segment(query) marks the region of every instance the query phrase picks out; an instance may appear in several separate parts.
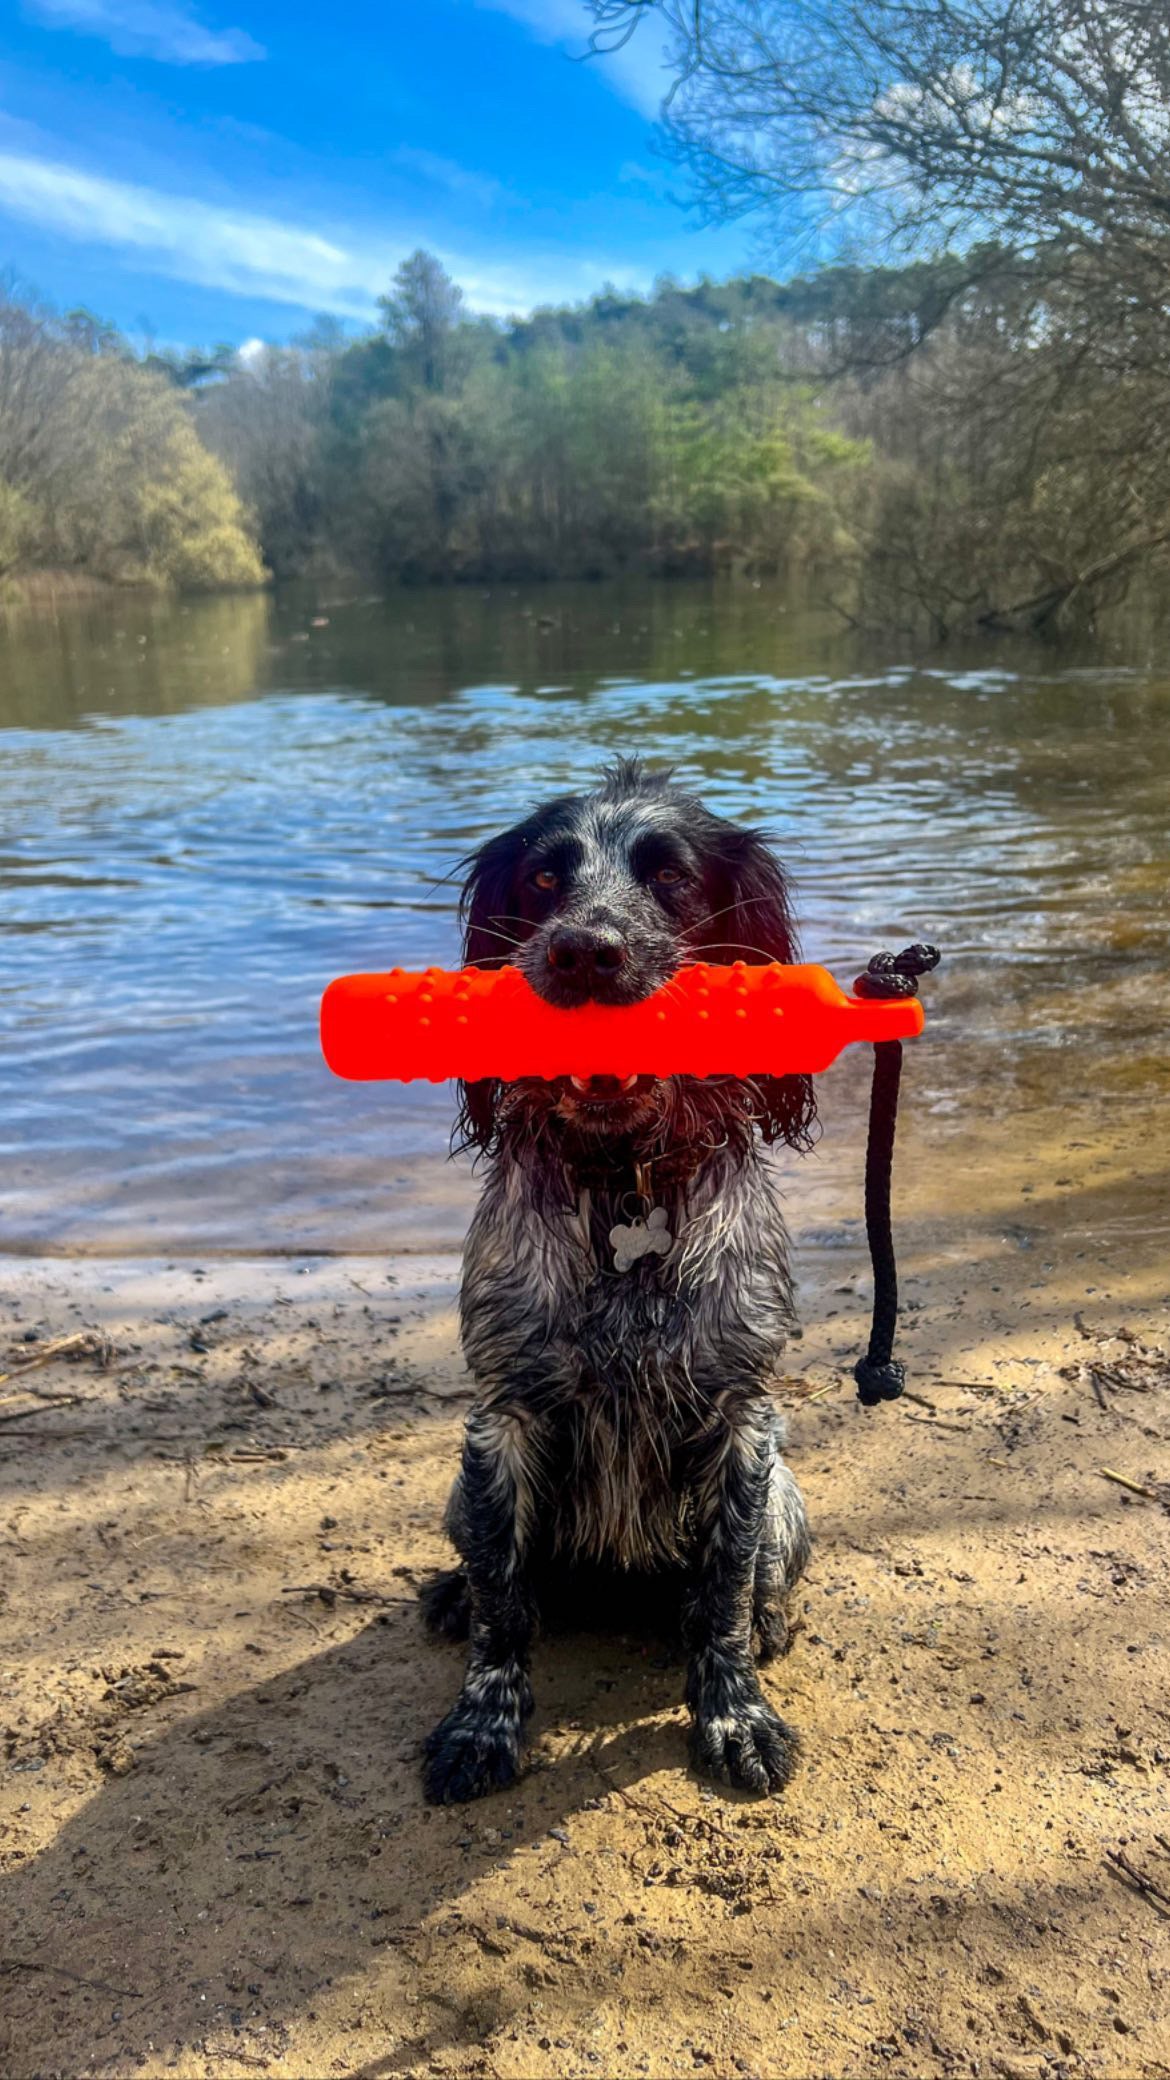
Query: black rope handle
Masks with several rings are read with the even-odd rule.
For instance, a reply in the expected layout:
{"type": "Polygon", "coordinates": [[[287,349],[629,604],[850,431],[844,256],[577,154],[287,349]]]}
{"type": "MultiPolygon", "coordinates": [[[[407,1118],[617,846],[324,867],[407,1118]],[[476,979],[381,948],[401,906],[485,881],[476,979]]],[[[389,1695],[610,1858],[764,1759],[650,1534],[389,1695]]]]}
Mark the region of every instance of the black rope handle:
{"type": "MultiPolygon", "coordinates": [[[[874,1279],[872,1319],[868,1351],[853,1368],[860,1402],[867,1407],[899,1397],[905,1389],[905,1365],[892,1356],[898,1317],[897,1271],[891,1223],[891,1178],[902,1062],[902,1043],[897,1040],[875,1042],[865,1169],[865,1219],[874,1279]]],[[[885,951],[875,955],[854,985],[855,993],[866,999],[916,996],[919,977],[937,967],[941,955],[932,945],[916,944],[895,955],[885,951]]]]}

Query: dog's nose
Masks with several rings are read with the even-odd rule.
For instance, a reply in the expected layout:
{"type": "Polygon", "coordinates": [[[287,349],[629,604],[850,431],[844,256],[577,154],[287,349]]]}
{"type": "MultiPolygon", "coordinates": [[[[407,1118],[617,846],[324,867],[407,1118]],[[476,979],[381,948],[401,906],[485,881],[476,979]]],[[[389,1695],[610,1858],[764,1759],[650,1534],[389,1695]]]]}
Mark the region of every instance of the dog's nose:
{"type": "Polygon", "coordinates": [[[554,930],[548,941],[548,959],[550,966],[560,974],[588,983],[596,979],[611,978],[625,965],[628,952],[625,940],[615,927],[604,925],[580,925],[562,924],[554,930]]]}

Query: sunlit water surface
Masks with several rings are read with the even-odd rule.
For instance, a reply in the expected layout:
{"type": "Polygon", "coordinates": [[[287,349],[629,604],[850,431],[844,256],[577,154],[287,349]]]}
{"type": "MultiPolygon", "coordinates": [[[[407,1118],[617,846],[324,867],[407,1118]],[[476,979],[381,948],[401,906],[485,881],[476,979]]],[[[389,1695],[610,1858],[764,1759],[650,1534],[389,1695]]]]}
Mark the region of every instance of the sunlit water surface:
{"type": "MultiPolygon", "coordinates": [[[[540,796],[580,786],[617,751],[668,762],[720,812],[773,829],[795,879],[807,953],[849,980],[874,948],[929,937],[946,951],[908,1077],[905,1190],[913,1207],[981,1200],[1001,1223],[1012,1192],[1078,1188],[1082,1220],[1104,1219],[1115,1239],[1158,1223],[1167,1117],[1170,674],[1156,662],[1004,650],[917,656],[905,642],[868,649],[763,589],[664,587],[400,595],[392,600],[234,598],[182,604],[127,601],[14,617],[0,627],[0,1187],[2,1249],[217,1251],[408,1248],[458,1240],[473,1190],[466,1165],[445,1164],[451,1097],[445,1087],[347,1086],[329,1079],[316,1052],[316,1000],[335,972],[457,960],[455,862],[540,796]],[[1101,1215],[1090,1193],[1111,1162],[1134,1171],[1101,1215]],[[999,1161],[1015,1165],[1009,1194],[993,1183],[999,1161]]],[[[827,1134],[796,1219],[841,1209],[823,1182],[851,1175],[863,1129],[864,1063],[851,1058],[824,1082],[827,1134]]]]}

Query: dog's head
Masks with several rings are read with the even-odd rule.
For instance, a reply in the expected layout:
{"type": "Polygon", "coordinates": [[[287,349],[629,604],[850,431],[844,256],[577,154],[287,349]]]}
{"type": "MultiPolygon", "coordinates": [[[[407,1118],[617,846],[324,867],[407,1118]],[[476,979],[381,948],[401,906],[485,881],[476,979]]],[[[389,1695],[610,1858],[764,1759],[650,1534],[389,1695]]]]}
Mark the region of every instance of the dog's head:
{"type": "MultiPolygon", "coordinates": [[[[471,858],[462,903],[465,963],[488,967],[516,964],[537,993],[558,1007],[637,1003],[657,990],[686,962],[790,962],[798,950],[785,873],[761,835],[717,816],[663,775],[650,774],[634,759],[608,768],[596,792],[555,799],[486,844],[471,858]]],[[[529,1105],[586,1137],[592,1134],[633,1136],[666,1123],[677,1088],[695,1079],[570,1079],[527,1091],[529,1105]]],[[[804,1077],[757,1078],[750,1085],[752,1115],[766,1139],[806,1146],[813,1118],[812,1082],[804,1077]]],[[[502,1086],[488,1082],[465,1087],[460,1121],[466,1143],[486,1149],[496,1145],[502,1086]]]]}

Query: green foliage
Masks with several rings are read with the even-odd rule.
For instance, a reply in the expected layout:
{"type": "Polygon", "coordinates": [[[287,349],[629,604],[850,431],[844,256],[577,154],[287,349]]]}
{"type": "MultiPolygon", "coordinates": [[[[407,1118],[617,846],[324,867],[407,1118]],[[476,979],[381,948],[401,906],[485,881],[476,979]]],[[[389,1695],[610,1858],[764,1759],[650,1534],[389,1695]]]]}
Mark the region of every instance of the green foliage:
{"type": "Polygon", "coordinates": [[[201,443],[189,401],[164,370],[136,363],[117,336],[83,311],[59,321],[10,293],[0,297],[0,571],[60,569],[112,582],[199,589],[260,585],[266,577],[260,555],[229,472],[201,443]]]}
{"type": "Polygon", "coordinates": [[[988,245],[964,256],[891,269],[830,268],[798,281],[660,282],[648,299],[607,292],[581,308],[543,310],[506,326],[472,318],[436,260],[417,253],[399,269],[376,330],[355,340],[324,322],[290,348],[133,358],[119,339],[84,311],[55,322],[20,299],[0,297],[0,572],[57,565],[119,581],[202,588],[256,585],[265,576],[356,574],[374,584],[740,571],[810,576],[861,621],[943,635],[976,625],[1045,628],[1087,619],[1122,595],[1136,572],[1170,568],[1170,438],[1159,314],[1130,311],[1124,331],[1086,333],[1079,285],[1021,269],[1010,252],[988,245]]]}
{"type": "Polygon", "coordinates": [[[241,504],[225,468],[202,447],[192,425],[184,418],[162,429],[152,451],[153,469],[135,468],[126,489],[128,529],[142,546],[144,575],[149,581],[188,590],[256,587],[264,582],[264,570],[258,551],[245,529],[241,504]]]}
{"type": "Polygon", "coordinates": [[[278,574],[354,568],[379,581],[599,576],[627,569],[706,571],[728,566],[787,571],[847,558],[853,549],[841,512],[845,479],[866,465],[868,448],[832,427],[798,368],[800,340],[785,317],[776,283],[661,284],[651,300],[605,294],[583,309],[541,311],[506,328],[466,317],[459,292],[432,257],[419,252],[402,265],[382,308],[383,329],[350,345],[321,340],[237,366],[198,399],[204,439],[230,464],[248,507],[258,515],[264,558],[278,574]]]}

